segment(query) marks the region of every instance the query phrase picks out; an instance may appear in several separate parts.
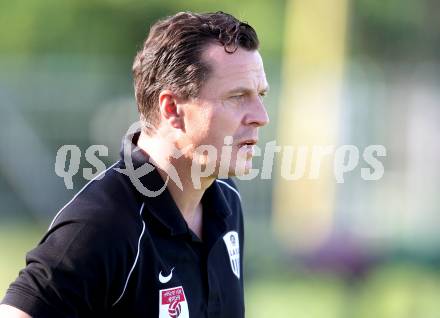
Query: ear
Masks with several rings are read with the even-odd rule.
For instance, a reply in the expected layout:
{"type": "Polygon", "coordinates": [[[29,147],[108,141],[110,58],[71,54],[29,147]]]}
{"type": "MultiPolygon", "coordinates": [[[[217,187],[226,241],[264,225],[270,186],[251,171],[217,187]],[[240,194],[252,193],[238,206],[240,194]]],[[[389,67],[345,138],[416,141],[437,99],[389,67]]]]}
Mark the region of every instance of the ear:
{"type": "Polygon", "coordinates": [[[159,95],[159,102],[160,112],[162,119],[168,123],[172,127],[177,129],[184,130],[183,110],[182,109],[175,94],[169,90],[162,90],[159,95]]]}

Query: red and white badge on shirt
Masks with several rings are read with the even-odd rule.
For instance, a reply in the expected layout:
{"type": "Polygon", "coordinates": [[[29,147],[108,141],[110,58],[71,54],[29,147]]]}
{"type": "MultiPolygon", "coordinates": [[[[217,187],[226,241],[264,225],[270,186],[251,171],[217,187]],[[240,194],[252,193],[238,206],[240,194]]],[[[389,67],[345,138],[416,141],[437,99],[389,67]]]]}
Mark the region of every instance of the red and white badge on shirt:
{"type": "Polygon", "coordinates": [[[173,288],[165,289],[159,291],[159,318],[189,318],[189,312],[187,300],[182,286],[174,287],[173,288]]]}

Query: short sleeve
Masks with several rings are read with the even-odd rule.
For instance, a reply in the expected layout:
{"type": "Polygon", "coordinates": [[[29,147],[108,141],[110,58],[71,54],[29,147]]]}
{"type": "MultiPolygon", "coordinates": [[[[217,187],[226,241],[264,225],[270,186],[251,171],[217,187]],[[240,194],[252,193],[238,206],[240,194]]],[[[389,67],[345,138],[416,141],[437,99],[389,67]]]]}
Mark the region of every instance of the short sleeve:
{"type": "Polygon", "coordinates": [[[18,278],[10,286],[2,303],[13,306],[29,314],[34,318],[43,317],[80,317],[96,315],[107,312],[112,302],[123,285],[122,277],[129,271],[128,266],[121,260],[132,259],[134,251],[127,238],[121,237],[120,233],[92,225],[74,222],[67,222],[58,226],[46,235],[38,246],[27,254],[26,261],[26,266],[19,274],[18,278]]]}

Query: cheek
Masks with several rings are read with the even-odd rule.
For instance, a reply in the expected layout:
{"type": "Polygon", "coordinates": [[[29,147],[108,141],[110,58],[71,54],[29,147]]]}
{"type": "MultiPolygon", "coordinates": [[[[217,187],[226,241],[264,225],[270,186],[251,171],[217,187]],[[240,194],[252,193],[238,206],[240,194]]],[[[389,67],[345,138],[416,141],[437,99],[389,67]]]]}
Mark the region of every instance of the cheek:
{"type": "Polygon", "coordinates": [[[239,130],[241,123],[243,115],[239,110],[235,109],[222,108],[221,110],[216,113],[215,122],[216,127],[222,131],[224,136],[229,135],[235,136],[236,132],[239,130]]]}
{"type": "Polygon", "coordinates": [[[220,147],[224,145],[224,140],[226,136],[232,136],[232,141],[234,145],[237,137],[237,133],[240,127],[240,123],[237,116],[228,111],[224,111],[218,113],[214,118],[211,123],[210,128],[210,136],[213,141],[215,140],[220,147]]]}
{"type": "Polygon", "coordinates": [[[221,129],[215,125],[219,120],[214,113],[205,110],[193,115],[188,121],[188,125],[186,130],[186,134],[190,143],[197,147],[201,145],[213,145],[217,147],[217,136],[221,133],[221,129]]]}
{"type": "Polygon", "coordinates": [[[202,107],[200,107],[192,111],[185,114],[185,127],[186,131],[189,135],[194,136],[201,134],[205,131],[207,130],[207,124],[209,121],[211,117],[210,113],[202,107]]]}
{"type": "Polygon", "coordinates": [[[240,127],[240,122],[241,114],[236,108],[235,110],[222,104],[217,103],[215,104],[205,105],[194,111],[188,114],[186,133],[194,145],[212,145],[219,149],[224,145],[224,136],[231,136],[235,139],[240,127]]]}

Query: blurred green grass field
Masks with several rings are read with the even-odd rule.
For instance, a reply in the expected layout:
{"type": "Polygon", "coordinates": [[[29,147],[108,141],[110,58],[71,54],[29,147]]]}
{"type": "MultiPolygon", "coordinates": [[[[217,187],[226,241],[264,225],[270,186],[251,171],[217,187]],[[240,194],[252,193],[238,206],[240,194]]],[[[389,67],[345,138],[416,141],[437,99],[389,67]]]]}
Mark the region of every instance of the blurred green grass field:
{"type": "Polygon", "coordinates": [[[44,228],[37,227],[32,225],[16,224],[0,224],[0,255],[2,255],[0,258],[0,297],[3,297],[5,292],[11,281],[15,279],[20,269],[24,267],[25,263],[25,253],[37,245],[44,232],[44,228]]]}
{"type": "MultiPolygon", "coordinates": [[[[440,293],[440,274],[436,271],[419,266],[404,264],[395,264],[381,267],[369,275],[365,280],[354,285],[344,282],[340,277],[327,274],[312,274],[274,275],[246,281],[246,316],[252,318],[292,317],[299,318],[365,318],[369,317],[380,318],[433,318],[440,317],[440,304],[438,300],[440,293]]],[[[39,240],[45,229],[29,225],[0,225],[0,246],[1,250],[0,267],[0,293],[2,298],[11,280],[15,279],[19,270],[25,265],[24,256],[39,240]]]]}

